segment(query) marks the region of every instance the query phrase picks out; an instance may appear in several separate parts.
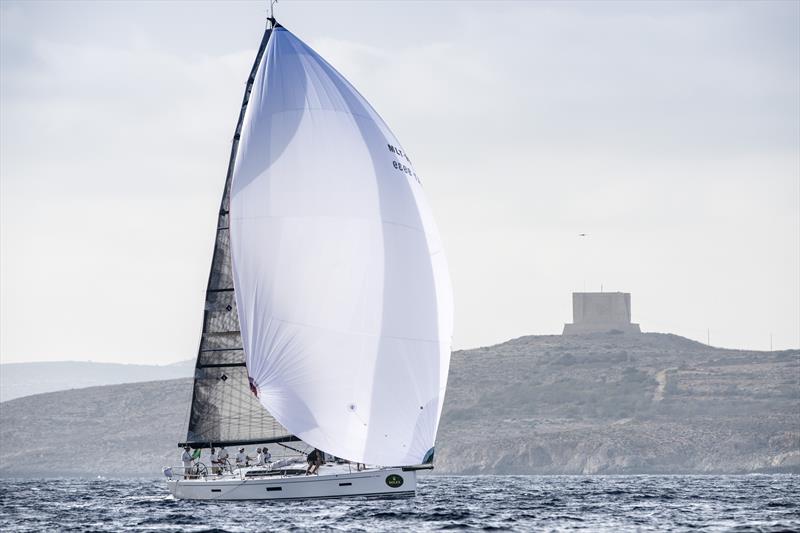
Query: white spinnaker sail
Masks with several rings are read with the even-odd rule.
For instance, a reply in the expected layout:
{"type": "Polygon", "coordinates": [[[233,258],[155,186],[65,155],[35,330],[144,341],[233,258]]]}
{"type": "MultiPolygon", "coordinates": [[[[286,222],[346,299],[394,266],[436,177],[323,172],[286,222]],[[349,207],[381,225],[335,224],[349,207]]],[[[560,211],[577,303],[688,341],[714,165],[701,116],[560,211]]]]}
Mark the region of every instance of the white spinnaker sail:
{"type": "Polygon", "coordinates": [[[360,94],[322,58],[290,32],[278,26],[273,32],[258,70],[242,130],[231,192],[231,239],[235,290],[248,371],[262,403],[282,425],[307,443],[339,457],[372,464],[393,465],[419,464],[432,451],[445,393],[452,332],[452,292],[441,241],[413,165],[388,127],[360,94]]]}

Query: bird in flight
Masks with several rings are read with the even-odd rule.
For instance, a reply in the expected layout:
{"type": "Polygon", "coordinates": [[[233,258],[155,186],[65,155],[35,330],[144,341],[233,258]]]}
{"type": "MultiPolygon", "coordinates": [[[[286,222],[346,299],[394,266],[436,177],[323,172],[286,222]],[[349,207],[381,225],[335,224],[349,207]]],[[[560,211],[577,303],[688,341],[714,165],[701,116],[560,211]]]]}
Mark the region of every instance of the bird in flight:
{"type": "Polygon", "coordinates": [[[580,233],[579,235],[580,237],[584,237],[588,235],[585,233],[580,233]]]}

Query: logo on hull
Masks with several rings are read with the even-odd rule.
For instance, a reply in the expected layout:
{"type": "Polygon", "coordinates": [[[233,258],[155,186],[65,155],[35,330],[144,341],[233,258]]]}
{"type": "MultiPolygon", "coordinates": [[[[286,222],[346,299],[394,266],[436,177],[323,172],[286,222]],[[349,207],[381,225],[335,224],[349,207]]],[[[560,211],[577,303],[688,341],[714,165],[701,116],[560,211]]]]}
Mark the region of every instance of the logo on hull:
{"type": "Polygon", "coordinates": [[[386,477],[386,483],[389,487],[396,488],[402,486],[403,482],[404,482],[403,478],[399,475],[395,474],[392,474],[386,477]]]}

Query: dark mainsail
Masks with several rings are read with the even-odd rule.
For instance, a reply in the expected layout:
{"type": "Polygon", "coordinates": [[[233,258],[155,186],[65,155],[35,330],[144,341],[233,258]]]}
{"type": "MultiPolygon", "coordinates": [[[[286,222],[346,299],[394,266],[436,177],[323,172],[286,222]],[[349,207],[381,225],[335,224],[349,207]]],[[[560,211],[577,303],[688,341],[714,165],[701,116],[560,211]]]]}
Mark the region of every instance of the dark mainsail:
{"type": "Polygon", "coordinates": [[[229,226],[229,202],[231,183],[243,121],[257,70],[272,31],[267,28],[260,44],[254,64],[249,76],[233,140],[228,169],[218,219],[216,239],[206,295],[202,335],[195,370],[193,394],[186,441],[178,444],[201,448],[220,445],[239,445],[297,440],[266,411],[250,390],[235,299],[231,265],[229,226]]]}

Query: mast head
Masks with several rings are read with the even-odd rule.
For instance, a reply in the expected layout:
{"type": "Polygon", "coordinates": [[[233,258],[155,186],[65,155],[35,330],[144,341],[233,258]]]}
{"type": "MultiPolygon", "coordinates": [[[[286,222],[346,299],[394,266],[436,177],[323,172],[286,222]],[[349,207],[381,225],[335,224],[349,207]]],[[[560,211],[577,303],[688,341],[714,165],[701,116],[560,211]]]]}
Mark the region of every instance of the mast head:
{"type": "Polygon", "coordinates": [[[269,15],[267,19],[267,29],[273,29],[280,26],[274,17],[274,5],[277,4],[278,0],[269,0],[269,15]]]}

